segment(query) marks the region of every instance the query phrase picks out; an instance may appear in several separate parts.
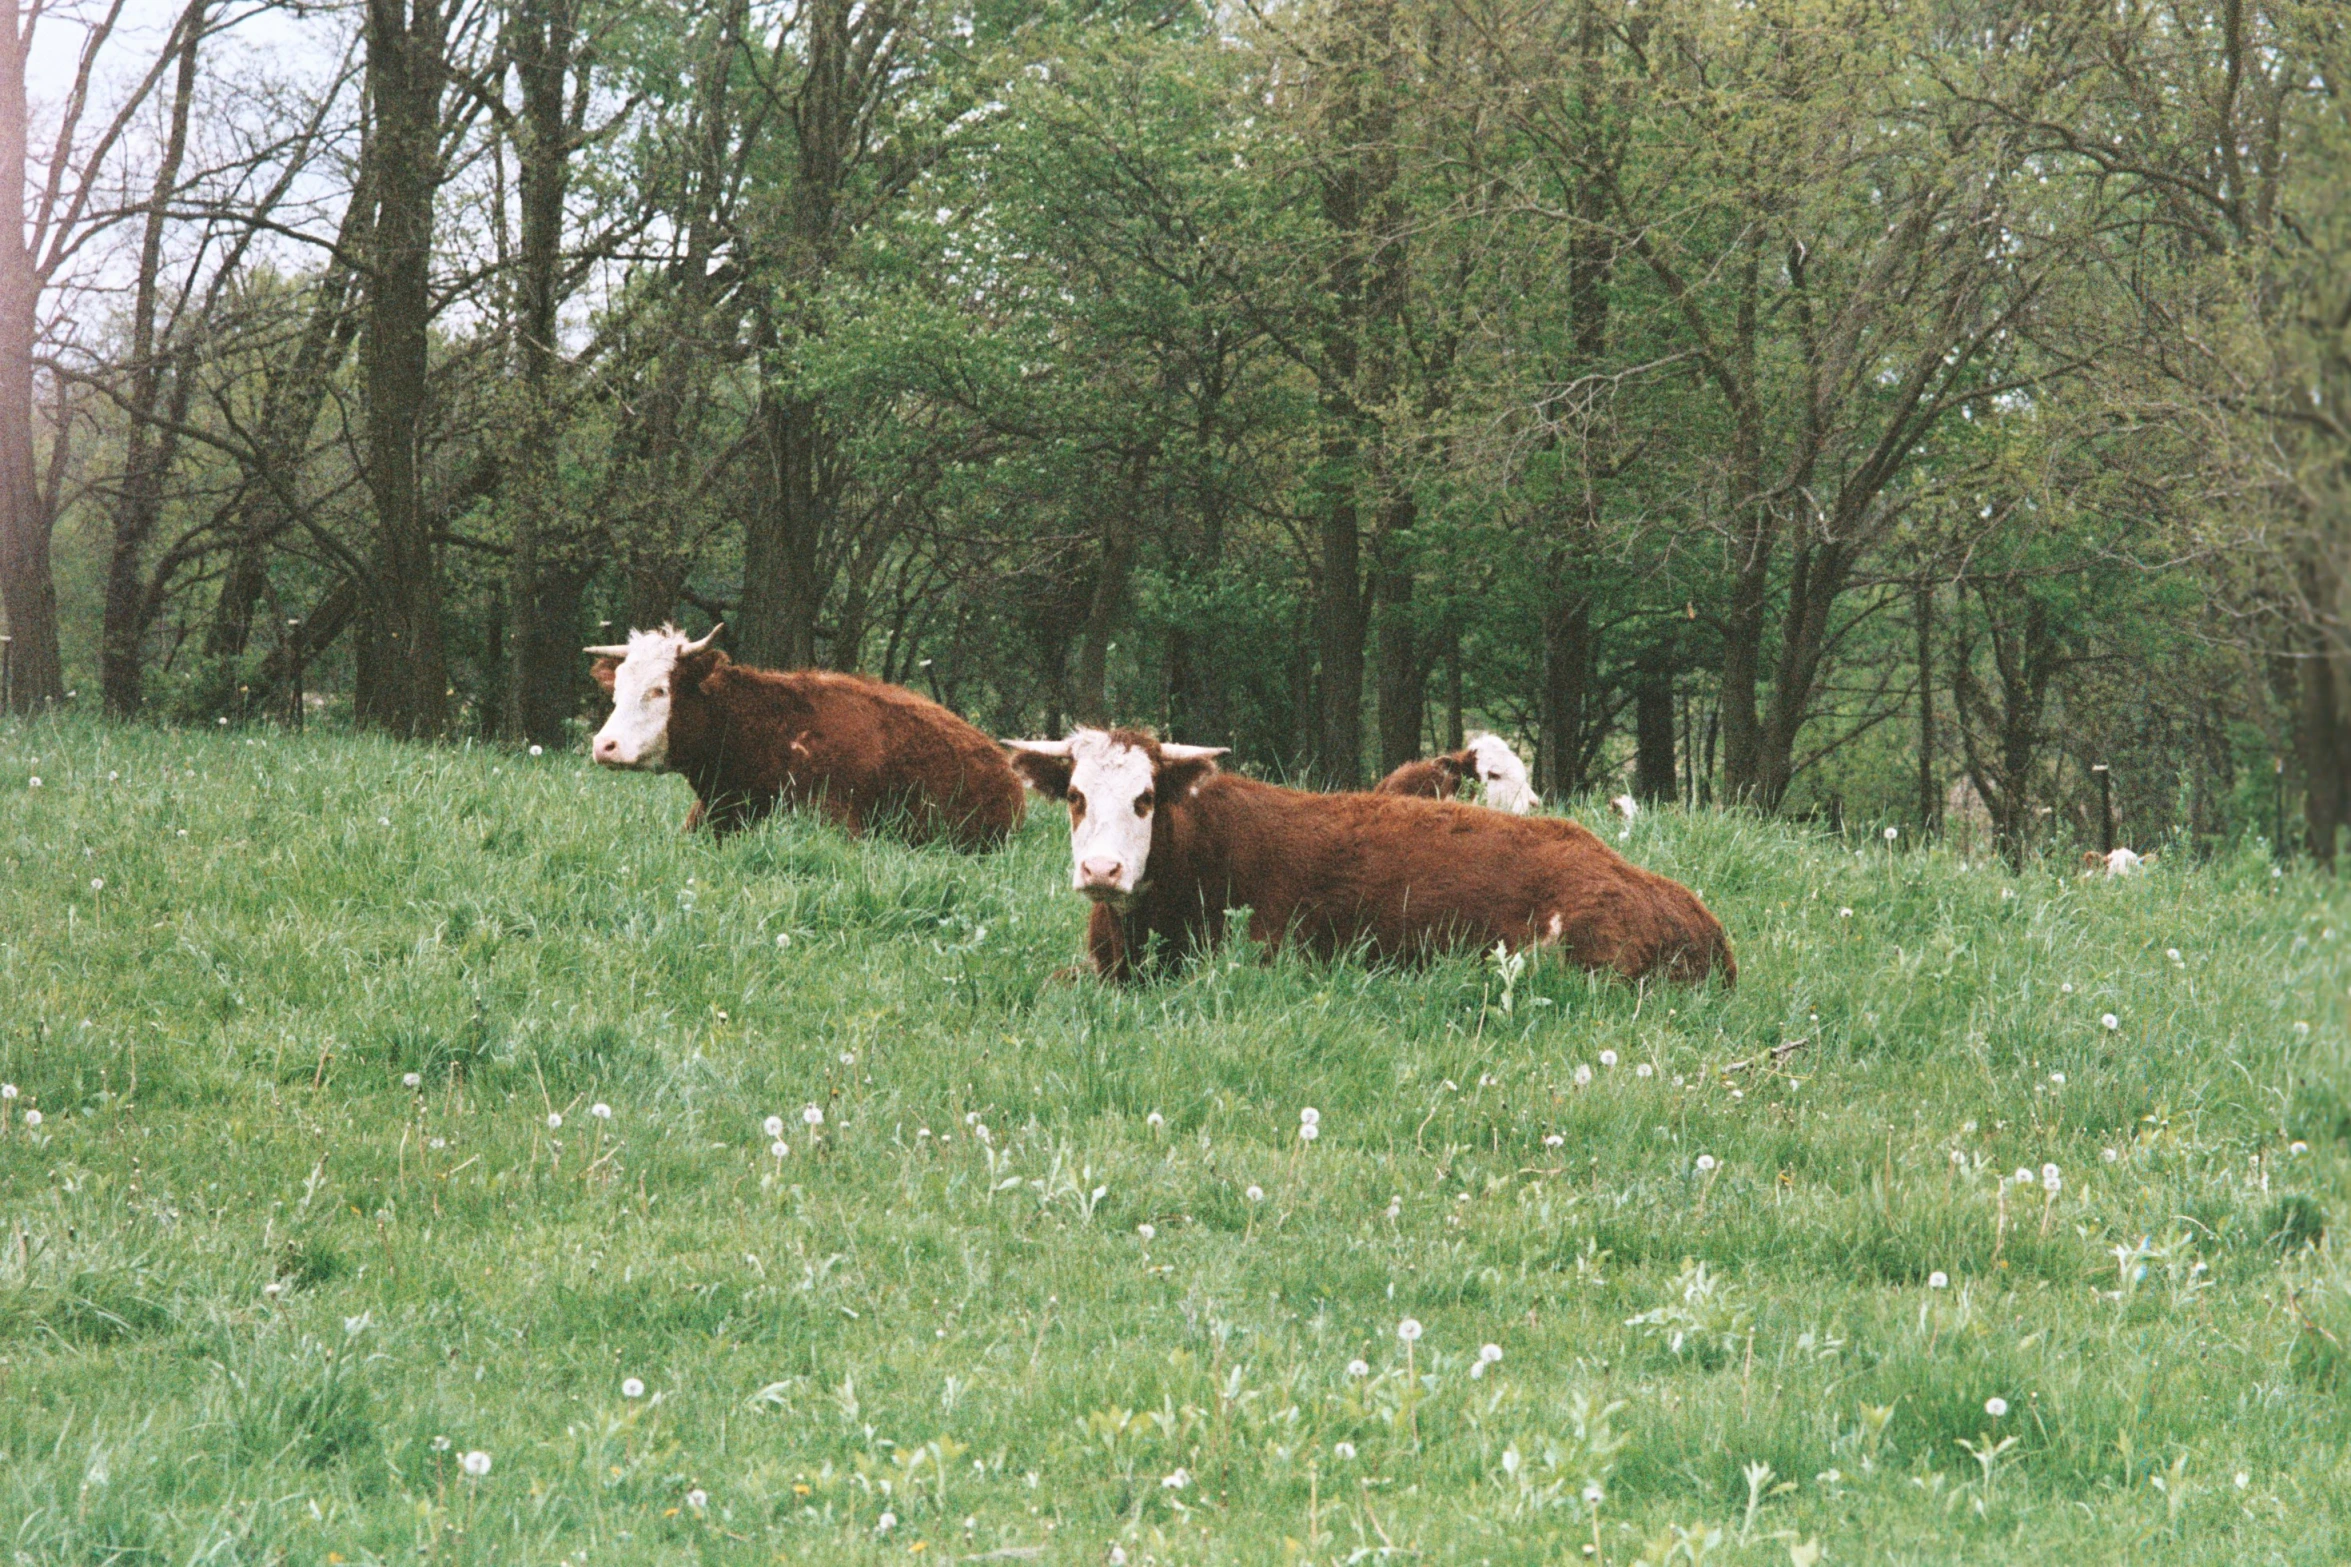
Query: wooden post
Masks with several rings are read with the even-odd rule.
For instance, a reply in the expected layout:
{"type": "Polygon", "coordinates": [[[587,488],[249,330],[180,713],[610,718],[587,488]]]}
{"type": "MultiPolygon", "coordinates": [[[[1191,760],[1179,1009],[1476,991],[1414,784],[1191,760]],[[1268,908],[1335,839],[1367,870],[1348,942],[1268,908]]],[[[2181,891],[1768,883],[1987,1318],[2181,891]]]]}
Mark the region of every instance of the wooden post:
{"type": "Polygon", "coordinates": [[[2275,853],[2281,861],[2290,857],[2283,824],[2286,791],[2285,778],[2285,760],[2282,755],[2274,759],[2274,799],[2273,812],[2275,853]]]}

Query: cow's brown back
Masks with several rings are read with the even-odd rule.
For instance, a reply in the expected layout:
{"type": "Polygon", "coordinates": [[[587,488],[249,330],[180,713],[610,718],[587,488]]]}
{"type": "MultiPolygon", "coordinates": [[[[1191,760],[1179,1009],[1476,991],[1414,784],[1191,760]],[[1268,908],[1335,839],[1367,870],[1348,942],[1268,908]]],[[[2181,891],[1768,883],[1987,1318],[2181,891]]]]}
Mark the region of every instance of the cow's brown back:
{"type": "Polygon", "coordinates": [[[1734,984],[1736,963],[1721,924],[1686,887],[1627,862],[1581,825],[1553,818],[1514,816],[1464,804],[1382,793],[1313,795],[1218,772],[1162,806],[1152,836],[1146,892],[1124,916],[1098,904],[1089,933],[1095,961],[1107,973],[1127,973],[1150,935],[1180,949],[1221,935],[1223,909],[1248,907],[1251,937],[1272,947],[1296,939],[1327,956],[1361,943],[1379,957],[1410,961],[1447,948],[1556,945],[1586,968],[1608,968],[1632,980],[1655,976],[1695,982],[1714,974],[1734,984]]]}
{"type": "Polygon", "coordinates": [[[946,708],[912,691],[864,676],[821,670],[778,672],[739,666],[712,650],[682,659],[673,682],[668,764],[694,787],[700,816],[720,835],[748,826],[782,803],[815,807],[854,835],[891,819],[916,843],[943,836],[963,848],[994,847],[1018,827],[1026,808],[1021,785],[993,740],[946,708]]]}
{"type": "Polygon", "coordinates": [[[1404,763],[1379,780],[1372,792],[1437,799],[1455,799],[1469,763],[1468,752],[1462,751],[1404,763]]]}

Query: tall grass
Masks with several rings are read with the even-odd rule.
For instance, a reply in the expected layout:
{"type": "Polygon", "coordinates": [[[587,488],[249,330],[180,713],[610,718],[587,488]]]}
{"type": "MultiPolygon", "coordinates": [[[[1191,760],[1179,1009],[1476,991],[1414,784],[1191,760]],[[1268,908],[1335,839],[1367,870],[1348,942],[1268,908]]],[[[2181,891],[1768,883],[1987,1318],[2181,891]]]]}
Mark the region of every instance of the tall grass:
{"type": "Polygon", "coordinates": [[[852,842],[799,818],[722,845],[680,835],[681,784],[592,774],[577,758],[264,735],[108,729],[67,721],[0,728],[0,1080],[14,1085],[0,1159],[0,1553],[15,1561],[1041,1560],[1054,1562],[1641,1561],[2332,1561],[2350,1555],[2351,1277],[2334,1250],[2351,1147],[2345,904],[2331,884],[2248,857],[2123,883],[2029,876],[1729,817],[1644,815],[1624,850],[1702,890],[1738,946],[1737,992],[1636,989],[1474,956],[1403,972],[1228,953],[1127,992],[1063,979],[1083,927],[1049,811],[1000,856],[852,842]]]}

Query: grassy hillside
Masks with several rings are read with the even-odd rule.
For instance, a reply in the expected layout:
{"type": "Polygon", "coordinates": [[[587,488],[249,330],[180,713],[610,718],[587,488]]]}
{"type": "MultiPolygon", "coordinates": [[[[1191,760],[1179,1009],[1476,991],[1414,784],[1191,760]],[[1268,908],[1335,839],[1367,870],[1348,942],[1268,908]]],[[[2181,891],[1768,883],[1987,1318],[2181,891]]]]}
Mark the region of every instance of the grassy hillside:
{"type": "Polygon", "coordinates": [[[2247,858],[2115,884],[2026,876],[1725,818],[1644,817],[1625,851],[1699,888],[1733,933],[1744,980],[1735,994],[1651,991],[1467,958],[1413,973],[1226,957],[1131,993],[1062,980],[1083,924],[1053,812],[996,858],[855,843],[798,819],[723,846],[681,837],[682,783],[592,774],[576,757],[413,749],[350,739],[118,731],[72,724],[0,728],[0,1080],[16,1085],[0,1155],[0,1556],[12,1561],[1477,1562],[2334,1561],[2351,1553],[2351,1270],[2319,1235],[2351,1214],[2350,908],[2330,885],[2247,858]]]}

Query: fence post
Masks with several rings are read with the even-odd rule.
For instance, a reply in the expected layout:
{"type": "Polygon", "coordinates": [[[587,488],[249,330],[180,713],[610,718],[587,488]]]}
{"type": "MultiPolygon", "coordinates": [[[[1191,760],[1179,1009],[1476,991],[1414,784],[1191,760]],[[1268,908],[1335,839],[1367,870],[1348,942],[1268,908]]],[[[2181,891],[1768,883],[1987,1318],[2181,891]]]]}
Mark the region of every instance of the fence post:
{"type": "Polygon", "coordinates": [[[2105,764],[2097,764],[2090,769],[2098,781],[2101,804],[2101,855],[2110,855],[2114,848],[2114,823],[2111,800],[2111,777],[2109,767],[2105,764]]]}

